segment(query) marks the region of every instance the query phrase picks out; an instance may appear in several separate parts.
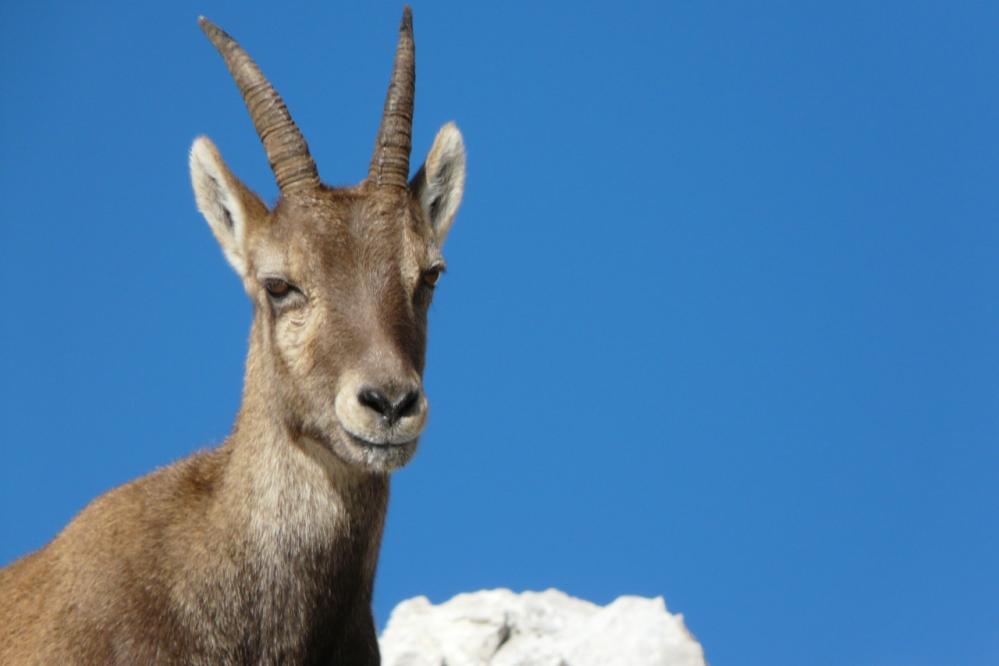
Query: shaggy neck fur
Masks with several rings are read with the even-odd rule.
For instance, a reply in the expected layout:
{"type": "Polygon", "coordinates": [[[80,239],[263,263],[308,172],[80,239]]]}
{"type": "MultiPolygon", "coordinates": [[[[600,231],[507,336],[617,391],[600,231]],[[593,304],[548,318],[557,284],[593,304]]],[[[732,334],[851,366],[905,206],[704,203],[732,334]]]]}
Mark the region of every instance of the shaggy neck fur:
{"type": "Polygon", "coordinates": [[[253,612],[259,617],[257,655],[328,654],[337,646],[352,645],[343,636],[356,633],[369,634],[371,594],[388,498],[388,477],[356,468],[340,460],[323,443],[290,425],[277,406],[269,357],[263,349],[263,322],[254,321],[242,403],[234,430],[224,446],[230,453],[220,491],[219,509],[228,515],[232,537],[241,543],[250,576],[244,579],[253,612]]]}

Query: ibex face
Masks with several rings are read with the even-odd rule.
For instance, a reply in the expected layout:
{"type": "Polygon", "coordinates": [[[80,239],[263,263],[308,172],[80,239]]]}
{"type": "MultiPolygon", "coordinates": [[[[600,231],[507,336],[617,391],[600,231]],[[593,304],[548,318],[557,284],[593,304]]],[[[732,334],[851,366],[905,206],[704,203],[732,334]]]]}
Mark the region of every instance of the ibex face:
{"type": "Polygon", "coordinates": [[[310,436],[346,462],[380,473],[400,466],[410,459],[427,418],[427,403],[421,385],[426,339],[427,311],[437,279],[444,268],[441,247],[455,215],[463,191],[465,162],[462,137],[453,123],[442,127],[425,163],[411,183],[407,183],[414,84],[414,52],[409,8],[405,9],[393,73],[368,178],[355,188],[337,189],[322,185],[306,144],[283,103],[248,55],[225,33],[202,18],[202,28],[222,54],[243,95],[278,182],[282,195],[272,211],[230,172],[212,143],[202,136],[191,149],[191,170],[197,203],[252,300],[255,311],[246,390],[294,432],[310,436]]]}

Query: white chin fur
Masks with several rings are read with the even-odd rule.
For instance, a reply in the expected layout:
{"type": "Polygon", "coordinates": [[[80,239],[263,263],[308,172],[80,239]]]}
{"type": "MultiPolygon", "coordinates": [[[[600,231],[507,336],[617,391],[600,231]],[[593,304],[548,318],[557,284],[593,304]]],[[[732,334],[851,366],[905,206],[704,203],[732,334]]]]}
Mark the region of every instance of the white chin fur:
{"type": "Polygon", "coordinates": [[[416,441],[412,440],[404,444],[394,445],[374,445],[353,439],[351,435],[345,431],[333,441],[334,454],[350,464],[366,468],[375,472],[389,472],[405,465],[414,456],[417,445],[416,441]]]}

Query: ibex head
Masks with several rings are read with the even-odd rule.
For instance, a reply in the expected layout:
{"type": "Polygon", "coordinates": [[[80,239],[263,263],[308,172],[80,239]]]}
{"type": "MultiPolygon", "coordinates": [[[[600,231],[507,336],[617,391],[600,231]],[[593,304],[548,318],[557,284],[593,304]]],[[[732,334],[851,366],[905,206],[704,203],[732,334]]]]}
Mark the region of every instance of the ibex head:
{"type": "Polygon", "coordinates": [[[368,176],[357,187],[333,188],[322,184],[305,140],[280,97],[245,51],[226,33],[202,17],[202,28],[222,55],[244,98],[281,192],[272,210],[232,174],[209,139],[197,138],[190,152],[190,166],[197,204],[253,302],[255,313],[247,371],[247,399],[289,428],[315,439],[345,462],[374,471],[386,471],[404,464],[412,455],[428,414],[422,386],[428,307],[444,265],[441,248],[461,200],[465,174],[465,152],[460,131],[450,122],[439,131],[426,161],[412,181],[408,181],[415,78],[415,59],[411,16],[408,6],[404,11],[392,75],[368,176]]]}

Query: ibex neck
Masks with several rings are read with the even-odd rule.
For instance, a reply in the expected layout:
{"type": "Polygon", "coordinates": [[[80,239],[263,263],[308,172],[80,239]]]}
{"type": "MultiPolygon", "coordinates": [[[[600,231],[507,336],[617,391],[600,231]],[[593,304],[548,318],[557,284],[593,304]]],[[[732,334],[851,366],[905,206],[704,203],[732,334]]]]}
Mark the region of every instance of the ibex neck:
{"type": "Polygon", "coordinates": [[[231,448],[230,476],[242,498],[244,519],[249,521],[251,538],[270,556],[279,555],[274,549],[286,548],[290,553],[306,550],[329,555],[331,550],[364,569],[359,578],[370,580],[374,572],[388,498],[388,479],[386,475],[370,473],[347,464],[321,443],[284,421],[267,392],[266,365],[259,357],[258,332],[254,325],[242,403],[235,427],[226,445],[231,448]]]}
{"type": "MultiPolygon", "coordinates": [[[[201,457],[215,465],[210,484],[204,482],[205,501],[185,504],[205,507],[205,515],[193,523],[190,549],[183,560],[189,567],[179,589],[192,590],[190,599],[210,599],[224,590],[224,600],[204,613],[216,635],[232,641],[218,643],[219,655],[241,655],[239,663],[319,663],[308,656],[338,654],[341,645],[354,645],[362,629],[364,645],[374,644],[370,605],[388,494],[388,476],[366,473],[344,463],[319,442],[295,431],[266,406],[267,395],[254,382],[253,370],[260,367],[250,355],[244,399],[233,432],[219,451],[201,457]]],[[[363,663],[349,656],[335,663],[363,663]]]]}

